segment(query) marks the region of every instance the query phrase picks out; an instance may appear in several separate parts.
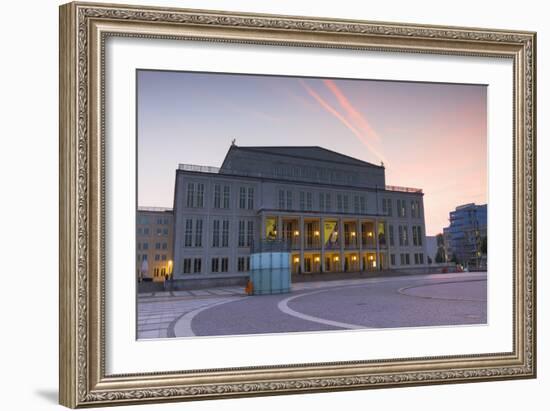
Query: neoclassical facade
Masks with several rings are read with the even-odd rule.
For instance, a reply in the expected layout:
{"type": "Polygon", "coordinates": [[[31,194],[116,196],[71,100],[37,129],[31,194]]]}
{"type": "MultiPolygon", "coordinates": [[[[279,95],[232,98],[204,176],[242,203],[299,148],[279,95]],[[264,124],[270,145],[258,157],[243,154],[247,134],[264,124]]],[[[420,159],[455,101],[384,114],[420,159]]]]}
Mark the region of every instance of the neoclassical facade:
{"type": "Polygon", "coordinates": [[[319,147],[242,147],[232,144],[220,168],[181,164],[176,173],[174,208],[174,274],[176,278],[191,274],[244,273],[249,270],[249,257],[253,243],[265,238],[284,240],[291,249],[292,273],[302,273],[368,271],[419,267],[426,264],[425,257],[426,251],[423,194],[420,189],[385,186],[385,168],[319,147]]]}

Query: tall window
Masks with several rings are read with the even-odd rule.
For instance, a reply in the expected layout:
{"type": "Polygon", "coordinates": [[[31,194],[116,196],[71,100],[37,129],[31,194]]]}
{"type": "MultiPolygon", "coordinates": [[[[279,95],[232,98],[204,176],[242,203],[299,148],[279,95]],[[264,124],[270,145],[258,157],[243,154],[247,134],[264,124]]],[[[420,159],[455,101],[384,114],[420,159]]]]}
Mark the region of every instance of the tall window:
{"type": "Polygon", "coordinates": [[[324,193],[319,193],[319,209],[320,211],[324,211],[325,205],[325,197],[324,193]]]}
{"type": "Polygon", "coordinates": [[[279,209],[284,210],[285,208],[286,203],[285,202],[285,190],[281,189],[279,191],[279,209]]]}
{"type": "Polygon", "coordinates": [[[326,211],[330,211],[332,210],[331,201],[331,195],[332,194],[328,193],[326,195],[326,201],[325,203],[326,211]]]}
{"type": "Polygon", "coordinates": [[[411,217],[414,218],[419,218],[421,217],[420,212],[420,201],[418,200],[411,200],[411,217]]]}
{"type": "Polygon", "coordinates": [[[221,187],[219,184],[215,184],[214,187],[214,202],[213,207],[216,208],[221,208],[221,187]]]}
{"type": "Polygon", "coordinates": [[[253,221],[248,221],[247,224],[247,246],[251,247],[253,242],[254,228],[253,229],[254,224],[253,221]]]}
{"type": "Polygon", "coordinates": [[[195,222],[195,247],[202,247],[202,238],[203,220],[198,218],[195,222]]]}
{"type": "Polygon", "coordinates": [[[398,216],[401,217],[406,217],[406,201],[404,200],[397,200],[398,216]]]}
{"type": "Polygon", "coordinates": [[[228,265],[229,260],[228,257],[224,257],[222,258],[221,259],[221,272],[228,272],[228,265]]]}
{"type": "Polygon", "coordinates": [[[360,200],[359,196],[355,195],[354,198],[354,212],[355,214],[359,214],[360,212],[360,200]]]}
{"type": "Polygon", "coordinates": [[[391,265],[394,266],[396,265],[395,254],[391,254],[390,257],[391,265]]]}
{"type": "Polygon", "coordinates": [[[341,194],[337,194],[337,210],[340,212],[342,212],[343,208],[343,203],[342,196],[341,194]]]}
{"type": "Polygon", "coordinates": [[[389,240],[390,246],[394,246],[394,227],[393,225],[389,225],[389,240]]]}
{"type": "Polygon", "coordinates": [[[194,195],[195,187],[194,183],[188,183],[187,188],[187,201],[186,206],[190,208],[194,206],[194,195]]]}
{"type": "Polygon", "coordinates": [[[365,197],[363,196],[361,196],[360,199],[360,210],[361,214],[366,214],[367,210],[367,202],[365,197]]]}
{"type": "Polygon", "coordinates": [[[192,219],[186,219],[185,229],[184,242],[184,247],[192,247],[192,227],[193,223],[192,219]]]}
{"type": "Polygon", "coordinates": [[[237,260],[237,271],[240,272],[244,271],[244,257],[238,257],[237,260]]]}
{"type": "Polygon", "coordinates": [[[186,258],[184,259],[183,260],[183,273],[190,273],[191,271],[191,260],[190,258],[186,258]]]}
{"type": "Polygon", "coordinates": [[[416,231],[417,229],[418,245],[418,246],[422,246],[422,230],[421,226],[417,226],[416,231]]]}
{"type": "Polygon", "coordinates": [[[214,273],[219,272],[219,259],[217,258],[212,258],[211,263],[211,272],[214,273]]]}
{"type": "Polygon", "coordinates": [[[247,267],[246,266],[246,261],[247,257],[238,257],[237,264],[237,271],[241,272],[248,271],[247,267]]]}
{"type": "Polygon", "coordinates": [[[202,183],[198,183],[197,186],[197,196],[196,207],[199,208],[203,208],[204,204],[204,184],[202,183]]]}
{"type": "Polygon", "coordinates": [[[227,209],[230,208],[230,187],[229,185],[225,185],[224,187],[223,194],[223,208],[227,209]]]}
{"type": "Polygon", "coordinates": [[[254,189],[253,187],[249,187],[248,190],[248,209],[252,210],[253,208],[254,210],[254,189]]]}
{"type": "Polygon", "coordinates": [[[246,188],[244,187],[240,187],[239,194],[239,208],[241,209],[245,209],[246,207],[246,188]]]}
{"type": "Polygon", "coordinates": [[[201,272],[202,260],[201,258],[195,258],[194,261],[194,267],[193,272],[195,273],[199,273],[201,272]]]}
{"type": "MultiPolygon", "coordinates": [[[[413,241],[413,245],[416,246],[418,245],[417,227],[416,226],[412,226],[412,233],[413,241]]],[[[411,211],[412,213],[412,210],[411,211]]]]}
{"type": "Polygon", "coordinates": [[[220,245],[220,220],[214,220],[213,223],[213,239],[212,246],[215,247],[219,247],[220,245]]]}
{"type": "Polygon", "coordinates": [[[238,246],[240,247],[244,247],[245,245],[245,222],[244,220],[240,220],[239,222],[238,235],[238,246]]]}
{"type": "Polygon", "coordinates": [[[229,245],[229,220],[223,220],[222,229],[222,247],[228,247],[229,245]]]}
{"type": "Polygon", "coordinates": [[[190,208],[194,207],[199,208],[204,207],[204,183],[188,183],[187,188],[187,197],[186,206],[190,208]]]}
{"type": "Polygon", "coordinates": [[[299,205],[301,211],[305,210],[305,192],[301,191],[299,193],[299,205]]]}
{"type": "Polygon", "coordinates": [[[409,245],[409,239],[408,230],[408,226],[404,225],[403,228],[403,237],[404,245],[407,246],[409,245]]]}
{"type": "Polygon", "coordinates": [[[398,228],[399,241],[399,245],[402,246],[404,245],[403,228],[403,226],[399,225],[398,228]]]}
{"type": "Polygon", "coordinates": [[[343,198],[343,208],[346,213],[349,211],[349,197],[348,195],[344,195],[343,198]]]}
{"type": "Polygon", "coordinates": [[[287,207],[285,208],[289,209],[289,210],[293,208],[293,204],[292,206],[293,200],[293,194],[291,190],[287,190],[286,193],[286,203],[287,207]]]}
{"type": "Polygon", "coordinates": [[[307,192],[306,195],[306,206],[307,210],[311,211],[313,208],[312,194],[311,192],[307,192]]]}

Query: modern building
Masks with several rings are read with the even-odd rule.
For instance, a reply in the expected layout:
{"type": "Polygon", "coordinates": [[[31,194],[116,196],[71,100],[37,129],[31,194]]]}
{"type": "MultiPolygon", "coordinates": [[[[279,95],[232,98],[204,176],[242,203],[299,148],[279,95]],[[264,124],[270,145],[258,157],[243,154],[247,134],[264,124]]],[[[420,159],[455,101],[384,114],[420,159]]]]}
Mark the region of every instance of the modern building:
{"type": "Polygon", "coordinates": [[[292,273],[307,273],[382,270],[425,266],[425,228],[422,190],[389,186],[385,182],[385,168],[319,147],[242,147],[232,144],[220,168],[182,164],[176,171],[174,206],[174,278],[182,278],[190,274],[245,273],[249,270],[250,252],[254,242],[265,239],[281,240],[286,242],[291,251],[292,273]]]}
{"type": "Polygon", "coordinates": [[[487,269],[487,261],[486,257],[487,253],[487,205],[477,205],[473,203],[458,206],[449,216],[450,225],[444,229],[445,253],[449,261],[454,261],[470,269],[487,269]]]}
{"type": "Polygon", "coordinates": [[[136,263],[137,277],[139,281],[146,281],[151,280],[157,282],[164,281],[167,275],[171,275],[173,271],[173,214],[171,209],[148,207],[142,207],[137,210],[136,227],[137,232],[136,241],[136,263]]]}

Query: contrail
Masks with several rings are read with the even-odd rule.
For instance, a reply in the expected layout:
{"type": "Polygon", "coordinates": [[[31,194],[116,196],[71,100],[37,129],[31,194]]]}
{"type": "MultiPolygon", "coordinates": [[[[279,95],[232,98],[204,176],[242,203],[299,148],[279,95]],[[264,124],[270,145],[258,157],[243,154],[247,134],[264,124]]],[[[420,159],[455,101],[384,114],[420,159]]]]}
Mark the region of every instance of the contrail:
{"type": "Polygon", "coordinates": [[[386,158],[375,148],[372,145],[366,136],[358,130],[343,116],[327,102],[320,96],[302,80],[299,80],[300,84],[303,86],[310,96],[314,98],[320,105],[324,109],[335,117],[351,131],[362,143],[366,145],[369,150],[376,156],[385,163],[387,163],[386,158]]]}
{"type": "Polygon", "coordinates": [[[334,94],[338,101],[341,107],[346,111],[348,115],[361,130],[367,133],[367,137],[368,136],[374,137],[377,141],[381,140],[379,136],[375,131],[370,125],[363,115],[359,112],[347,98],[338,86],[331,80],[323,80],[323,82],[330,91],[334,94]]]}

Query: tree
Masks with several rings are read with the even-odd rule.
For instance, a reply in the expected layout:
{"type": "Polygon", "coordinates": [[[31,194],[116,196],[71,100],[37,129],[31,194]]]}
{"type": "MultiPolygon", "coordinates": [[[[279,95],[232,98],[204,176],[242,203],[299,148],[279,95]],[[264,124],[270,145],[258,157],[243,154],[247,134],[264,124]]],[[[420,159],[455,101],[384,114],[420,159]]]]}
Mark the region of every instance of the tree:
{"type": "Polygon", "coordinates": [[[444,249],[442,248],[438,248],[437,253],[435,257],[435,262],[438,263],[443,263],[445,262],[445,258],[444,249]]]}
{"type": "Polygon", "coordinates": [[[438,263],[442,263],[446,262],[446,258],[443,234],[440,233],[436,235],[437,251],[435,258],[435,262],[438,263]]]}

